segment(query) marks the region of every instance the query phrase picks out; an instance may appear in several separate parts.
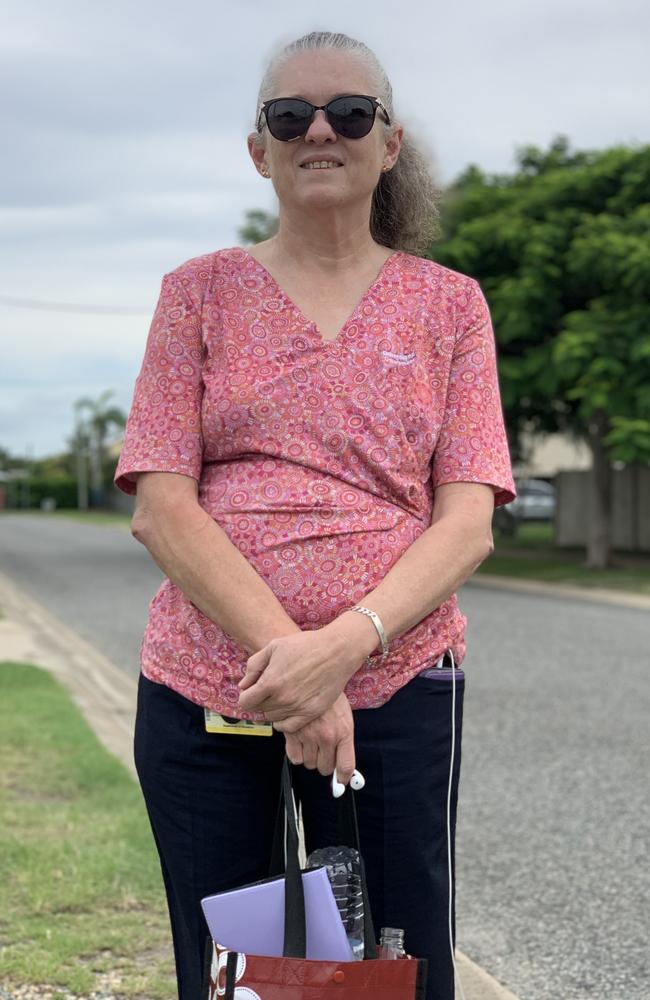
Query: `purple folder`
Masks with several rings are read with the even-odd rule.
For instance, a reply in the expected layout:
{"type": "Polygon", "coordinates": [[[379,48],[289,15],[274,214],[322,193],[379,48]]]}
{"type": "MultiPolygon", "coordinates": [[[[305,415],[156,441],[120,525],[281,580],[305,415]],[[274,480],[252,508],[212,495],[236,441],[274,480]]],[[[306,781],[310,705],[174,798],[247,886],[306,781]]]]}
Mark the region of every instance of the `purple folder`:
{"type": "MultiPolygon", "coordinates": [[[[201,904],[213,940],[228,950],[267,956],[282,956],[284,940],[284,876],[281,875],[242,887],[203,898],[201,904]]],[[[302,872],[305,906],[306,930],[306,958],[330,961],[353,961],[354,956],[345,931],[327,873],[324,866],[302,872]]]]}

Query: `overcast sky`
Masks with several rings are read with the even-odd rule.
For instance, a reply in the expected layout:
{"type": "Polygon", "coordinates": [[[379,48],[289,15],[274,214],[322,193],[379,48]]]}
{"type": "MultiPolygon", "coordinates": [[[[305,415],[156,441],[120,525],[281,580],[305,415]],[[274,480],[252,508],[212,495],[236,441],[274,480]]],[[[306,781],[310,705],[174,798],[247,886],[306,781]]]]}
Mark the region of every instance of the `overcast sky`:
{"type": "Polygon", "coordinates": [[[561,132],[579,149],[650,142],[650,5],[644,0],[501,0],[457,0],[452,4],[433,0],[295,1],[120,0],[0,1],[0,98],[3,146],[0,218],[1,272],[0,446],[37,458],[63,450],[73,425],[73,401],[114,389],[114,402],[128,411],[162,274],[191,257],[242,242],[236,233],[247,209],[277,210],[272,186],[255,172],[246,147],[262,71],[273,45],[318,29],[342,31],[362,40],[373,49],[391,76],[397,117],[434,152],[439,178],[446,183],[471,162],[488,171],[511,171],[515,147],[531,143],[545,147],[561,132]],[[131,308],[132,314],[99,314],[20,307],[5,300],[9,297],[46,303],[131,308]]]}

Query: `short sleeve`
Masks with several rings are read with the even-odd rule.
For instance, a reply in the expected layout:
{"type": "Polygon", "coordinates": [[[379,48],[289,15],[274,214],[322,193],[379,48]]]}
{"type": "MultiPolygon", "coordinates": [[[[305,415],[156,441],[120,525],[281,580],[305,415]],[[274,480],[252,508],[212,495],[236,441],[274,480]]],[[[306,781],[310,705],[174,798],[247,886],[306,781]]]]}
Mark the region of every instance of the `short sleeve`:
{"type": "Polygon", "coordinates": [[[455,344],[451,364],[444,414],[432,461],[432,483],[434,487],[451,482],[479,482],[491,485],[495,492],[494,507],[510,503],[517,496],[513,476],[499,388],[495,339],[488,304],[477,281],[470,279],[470,286],[463,309],[458,309],[455,344]]]}
{"type": "Polygon", "coordinates": [[[160,293],[148,334],[143,361],[137,378],[121,451],[114,476],[114,484],[126,494],[135,495],[137,472],[158,471],[180,473],[200,480],[203,454],[201,407],[203,392],[203,352],[201,320],[177,272],[171,272],[163,276],[160,293]]]}

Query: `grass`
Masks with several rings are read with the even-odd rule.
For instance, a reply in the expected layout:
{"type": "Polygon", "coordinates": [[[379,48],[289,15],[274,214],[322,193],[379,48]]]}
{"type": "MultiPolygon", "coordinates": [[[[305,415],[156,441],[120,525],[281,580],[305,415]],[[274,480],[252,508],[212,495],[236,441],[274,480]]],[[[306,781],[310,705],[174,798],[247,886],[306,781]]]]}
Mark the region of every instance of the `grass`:
{"type": "Polygon", "coordinates": [[[636,593],[650,596],[650,558],[634,554],[614,553],[612,557],[612,566],[605,570],[588,569],[584,566],[585,548],[558,549],[553,546],[553,525],[548,522],[532,522],[521,524],[514,538],[495,535],[495,551],[482,563],[477,572],[554,583],[559,583],[585,587],[599,587],[636,593]]]}
{"type": "Polygon", "coordinates": [[[90,524],[113,526],[128,527],[132,514],[124,512],[95,510],[83,511],[75,509],[58,509],[54,511],[43,511],[37,508],[31,509],[21,509],[9,509],[5,513],[37,516],[45,518],[64,518],[90,524]]]}
{"type": "Polygon", "coordinates": [[[172,947],[160,868],[140,790],[124,766],[103,748],[61,686],[49,674],[34,665],[5,661],[0,664],[0,696],[4,710],[0,738],[0,882],[3,887],[3,905],[0,915],[0,984],[6,988],[36,984],[68,989],[78,994],[107,988],[124,996],[162,1000],[176,994],[172,947]]]}

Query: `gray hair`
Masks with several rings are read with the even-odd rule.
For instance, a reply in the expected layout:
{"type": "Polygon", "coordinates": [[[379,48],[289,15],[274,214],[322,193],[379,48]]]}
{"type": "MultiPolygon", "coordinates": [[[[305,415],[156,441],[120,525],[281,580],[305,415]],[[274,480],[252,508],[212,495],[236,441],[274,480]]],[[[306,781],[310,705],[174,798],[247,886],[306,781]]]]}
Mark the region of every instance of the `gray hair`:
{"type": "MultiPolygon", "coordinates": [[[[405,133],[402,140],[398,158],[391,170],[381,174],[373,194],[370,217],[370,232],[375,241],[394,250],[401,250],[418,256],[423,255],[440,235],[440,213],[439,208],[441,192],[434,178],[431,162],[432,156],[420,141],[416,142],[405,133]]],[[[392,125],[387,125],[382,116],[378,114],[386,141],[397,127],[394,113],[392,88],[386,72],[372,50],[363,43],[344,34],[324,31],[314,31],[279,47],[270,58],[259,89],[257,106],[258,112],[253,128],[258,134],[255,142],[265,147],[266,124],[263,117],[258,133],[257,123],[262,103],[276,96],[278,76],[285,63],[296,53],[307,50],[328,49],[348,52],[363,62],[367,71],[372,95],[382,98],[392,125]]]]}

